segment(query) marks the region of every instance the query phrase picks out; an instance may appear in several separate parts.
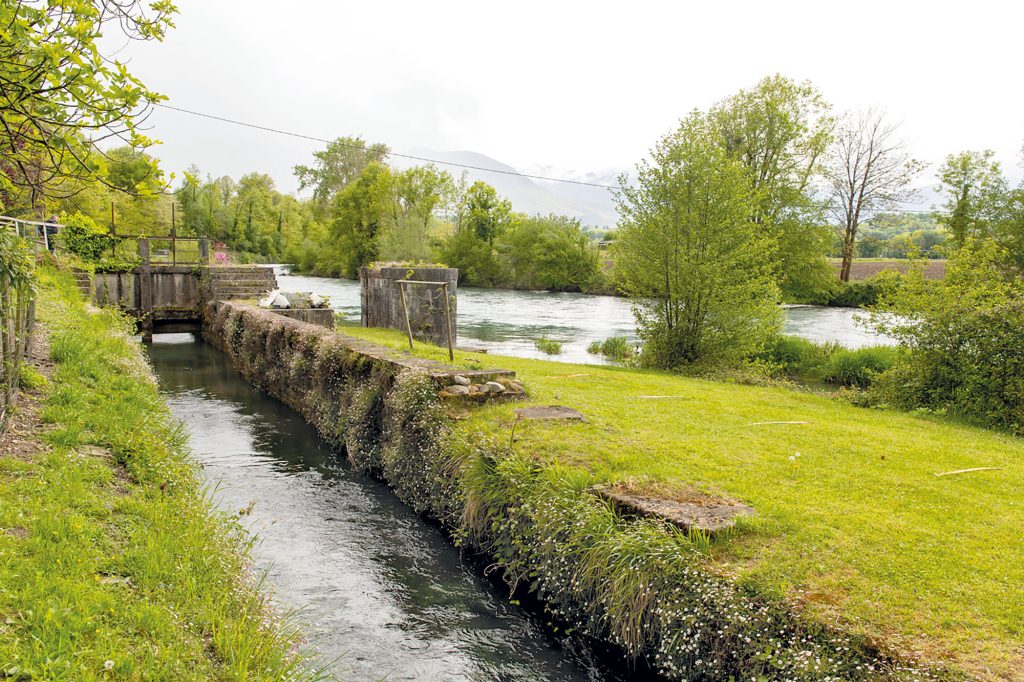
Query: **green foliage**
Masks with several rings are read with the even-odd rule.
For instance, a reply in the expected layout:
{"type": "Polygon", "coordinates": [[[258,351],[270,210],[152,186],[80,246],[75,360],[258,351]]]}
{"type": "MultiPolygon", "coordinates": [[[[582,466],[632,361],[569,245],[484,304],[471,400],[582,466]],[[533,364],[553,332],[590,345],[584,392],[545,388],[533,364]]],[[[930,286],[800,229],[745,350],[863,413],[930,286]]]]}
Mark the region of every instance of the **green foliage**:
{"type": "Polygon", "coordinates": [[[338,274],[350,278],[357,277],[358,269],[377,260],[380,246],[378,239],[394,216],[394,205],[391,199],[393,176],[387,166],[377,162],[371,162],[352,184],[348,185],[336,196],[332,210],[332,220],[329,231],[331,255],[338,274]]]}
{"type": "Polygon", "coordinates": [[[383,163],[390,149],[385,144],[373,144],[368,146],[363,139],[356,137],[339,137],[328,144],[325,149],[313,153],[314,161],[312,166],[296,165],[293,170],[299,182],[300,190],[313,188],[313,202],[317,217],[324,217],[327,210],[332,204],[336,195],[356,180],[371,163],[383,163]]]}
{"type": "Polygon", "coordinates": [[[534,341],[535,347],[542,352],[549,355],[557,355],[561,353],[562,349],[562,342],[544,337],[543,337],[534,341]]]}
{"type": "Polygon", "coordinates": [[[467,285],[487,287],[499,286],[507,277],[505,270],[492,245],[486,241],[482,240],[472,230],[462,230],[454,234],[443,242],[438,251],[438,259],[451,267],[459,269],[459,282],[467,285]]]}
{"type": "Polygon", "coordinates": [[[725,149],[719,134],[705,116],[695,112],[681,123],[679,129],[663,138],[651,153],[653,163],[640,163],[635,186],[624,186],[618,199],[621,221],[615,246],[621,285],[634,302],[643,349],[639,360],[648,367],[675,368],[696,363],[735,364],[755,352],[779,325],[778,293],[772,262],[775,240],[750,217],[755,214],[755,196],[746,168],[725,149]]]}
{"type": "Polygon", "coordinates": [[[724,146],[747,169],[754,195],[754,221],[773,236],[773,257],[778,263],[779,286],[786,300],[801,301],[814,299],[829,288],[833,273],[824,257],[830,241],[830,232],[819,200],[812,196],[812,183],[819,174],[825,151],[831,141],[834,124],[829,105],[809,82],[796,82],[778,74],[763,79],[752,88],[743,90],[713,106],[708,115],[724,146]]]}
{"type": "Polygon", "coordinates": [[[633,359],[637,352],[636,346],[630,342],[628,338],[624,336],[614,336],[600,341],[595,341],[588,345],[588,353],[598,355],[602,355],[609,359],[620,362],[627,362],[633,359]]]}
{"type": "Polygon", "coordinates": [[[759,360],[764,361],[786,376],[811,378],[820,376],[823,368],[830,358],[839,348],[836,344],[820,344],[800,337],[782,334],[776,334],[768,341],[761,352],[754,357],[759,360]]]}
{"type": "Polygon", "coordinates": [[[1006,195],[1007,187],[999,163],[993,160],[994,152],[987,150],[982,152],[964,152],[948,156],[937,174],[947,199],[944,206],[946,212],[939,217],[959,247],[969,238],[991,238],[994,225],[998,222],[998,215],[1002,196],[1006,195]]]}
{"type": "Polygon", "coordinates": [[[820,378],[824,382],[841,386],[865,388],[872,384],[877,376],[894,366],[900,356],[900,349],[886,345],[856,349],[839,349],[832,353],[822,371],[820,378]]]}
{"type": "MultiPolygon", "coordinates": [[[[925,258],[944,258],[947,250],[946,241],[949,234],[934,213],[899,213],[883,212],[874,215],[860,225],[859,240],[856,245],[856,255],[860,258],[892,258],[905,259],[919,256],[925,258]]],[[[842,253],[842,239],[837,235],[829,252],[829,256],[840,257],[842,253]]]]}
{"type": "Polygon", "coordinates": [[[894,270],[885,270],[865,280],[835,283],[826,305],[841,307],[869,307],[877,304],[885,297],[894,294],[899,287],[903,279],[902,275],[894,270]]]}
{"type": "Polygon", "coordinates": [[[75,214],[62,216],[60,221],[64,226],[59,235],[65,249],[76,255],[87,263],[96,263],[120,241],[117,237],[109,234],[108,230],[99,226],[89,217],[77,212],[75,214]]]}
{"type": "Polygon", "coordinates": [[[910,351],[906,359],[881,379],[878,392],[881,401],[907,408],[921,408],[946,411],[989,425],[1024,431],[1024,281],[1008,264],[1012,259],[995,241],[969,238],[949,262],[945,279],[937,281],[925,280],[921,272],[908,273],[902,286],[878,308],[893,315],[878,316],[875,326],[899,340],[910,351]]]}
{"type": "Polygon", "coordinates": [[[33,391],[37,391],[47,387],[49,383],[45,376],[30,365],[23,364],[20,368],[19,379],[20,386],[26,390],[33,391]]]}
{"type": "Polygon", "coordinates": [[[148,3],[131,0],[115,3],[94,0],[69,0],[65,2],[5,2],[0,5],[0,23],[4,28],[0,49],[0,111],[4,124],[0,137],[5,156],[0,164],[0,205],[27,209],[39,199],[59,199],[75,194],[75,184],[101,178],[105,163],[96,141],[118,137],[137,149],[152,144],[136,125],[144,119],[151,103],[162,99],[128,71],[125,63],[103,47],[117,44],[117,37],[146,41],[163,39],[177,10],[172,3],[164,0],[148,3]]]}
{"type": "Polygon", "coordinates": [[[835,343],[818,343],[798,337],[780,334],[773,337],[755,359],[766,363],[784,376],[811,383],[819,382],[846,387],[867,388],[876,376],[894,366],[902,352],[898,348],[887,346],[876,346],[857,349],[847,349],[835,343]]]}
{"type": "Polygon", "coordinates": [[[477,238],[493,246],[495,239],[501,236],[513,221],[512,205],[509,201],[498,196],[496,190],[491,186],[481,181],[477,181],[466,190],[459,207],[457,231],[471,231],[477,238]]]}
{"type": "Polygon", "coordinates": [[[0,476],[0,527],[18,529],[16,533],[0,533],[0,611],[7,614],[0,643],[0,665],[7,676],[26,679],[101,679],[105,677],[169,679],[312,679],[319,676],[296,651],[301,636],[293,624],[276,616],[250,573],[249,538],[236,519],[218,511],[197,479],[195,465],[188,457],[182,432],[163,403],[138,344],[132,340],[133,323],[115,312],[89,313],[70,276],[47,270],[41,273],[40,315],[49,333],[54,372],[46,391],[43,418],[53,426],[40,435],[39,452],[24,460],[0,458],[0,469],[18,474],[0,476]]]}
{"type": "Polygon", "coordinates": [[[537,216],[523,218],[514,223],[499,239],[496,251],[507,265],[507,278],[503,284],[517,289],[567,291],[587,291],[602,280],[597,251],[576,219],[552,215],[547,217],[537,216]]]}

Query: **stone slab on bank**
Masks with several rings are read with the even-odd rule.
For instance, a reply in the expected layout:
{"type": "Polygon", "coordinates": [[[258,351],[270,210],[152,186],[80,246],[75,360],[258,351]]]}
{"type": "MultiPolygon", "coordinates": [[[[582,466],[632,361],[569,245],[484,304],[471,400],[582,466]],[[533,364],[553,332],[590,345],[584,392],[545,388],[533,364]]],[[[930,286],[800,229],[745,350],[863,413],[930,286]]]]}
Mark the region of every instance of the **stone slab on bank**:
{"type": "Polygon", "coordinates": [[[744,517],[753,517],[756,511],[748,505],[724,501],[706,500],[686,502],[637,495],[616,491],[603,486],[596,486],[593,490],[599,496],[607,500],[624,512],[637,515],[659,518],[687,531],[695,530],[707,533],[715,533],[735,526],[737,519],[744,517]]]}

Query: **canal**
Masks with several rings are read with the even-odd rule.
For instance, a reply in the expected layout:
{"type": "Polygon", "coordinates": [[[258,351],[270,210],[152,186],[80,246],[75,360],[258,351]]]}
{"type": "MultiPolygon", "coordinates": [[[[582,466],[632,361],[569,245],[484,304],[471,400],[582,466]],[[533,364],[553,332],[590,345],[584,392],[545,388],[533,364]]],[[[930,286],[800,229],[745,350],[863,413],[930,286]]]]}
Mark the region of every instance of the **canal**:
{"type": "Polygon", "coordinates": [[[258,570],[265,572],[280,609],[299,609],[298,617],[309,636],[308,646],[338,680],[539,680],[564,681],[637,679],[626,672],[614,668],[574,638],[556,639],[541,617],[510,603],[507,591],[483,577],[482,566],[463,557],[438,528],[415,515],[382,484],[352,471],[296,413],[251,386],[232,369],[224,355],[189,335],[160,335],[148,349],[162,389],[174,415],[185,425],[193,455],[200,464],[220,509],[233,513],[246,510],[239,520],[260,538],[252,553],[258,570]]]}
{"type": "MultiPolygon", "coordinates": [[[[460,287],[458,291],[458,346],[485,349],[491,354],[544,359],[575,363],[602,364],[607,360],[586,350],[590,343],[614,336],[634,338],[636,334],[633,314],[629,301],[623,298],[558,292],[534,292],[460,287]],[[542,337],[562,342],[562,353],[552,356],[546,355],[536,348],[535,341],[542,337]]],[[[786,306],[783,332],[819,342],[831,341],[852,348],[893,343],[891,339],[866,330],[857,320],[865,315],[858,309],[815,306],[786,306]]],[[[356,281],[285,274],[287,270],[278,266],[278,283],[283,291],[310,291],[329,297],[333,308],[344,316],[346,323],[358,325],[360,316],[359,285],[356,281]]]]}

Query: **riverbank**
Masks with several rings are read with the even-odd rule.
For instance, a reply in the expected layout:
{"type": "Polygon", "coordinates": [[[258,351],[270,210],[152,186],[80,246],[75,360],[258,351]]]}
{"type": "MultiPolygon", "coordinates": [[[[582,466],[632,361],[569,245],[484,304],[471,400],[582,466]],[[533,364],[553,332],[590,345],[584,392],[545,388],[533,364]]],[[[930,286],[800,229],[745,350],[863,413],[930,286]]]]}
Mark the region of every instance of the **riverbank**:
{"type": "MultiPolygon", "coordinates": [[[[673,500],[724,499],[751,505],[757,515],[731,532],[690,549],[648,527],[632,536],[644,548],[677,553],[678,566],[697,566],[763,603],[781,605],[807,627],[851,635],[861,646],[984,679],[1014,680],[1024,666],[1021,589],[1024,580],[1024,553],[1018,539],[1024,516],[1018,493],[1024,483],[1024,442],[995,432],[960,426],[937,418],[857,408],[842,402],[781,388],[739,386],[649,372],[457,353],[456,364],[466,367],[497,366],[516,371],[531,393],[529,405],[561,404],[583,411],[586,423],[519,422],[513,411],[522,404],[492,405],[460,414],[453,431],[484,452],[467,474],[469,490],[489,480],[492,496],[481,501],[469,493],[462,525],[470,537],[481,529],[481,518],[495,524],[505,541],[482,541],[494,549],[517,547],[524,553],[498,554],[510,575],[539,582],[549,599],[585,580],[594,580],[595,619],[608,619],[595,575],[626,556],[633,566],[609,578],[633,584],[628,604],[647,604],[643,584],[665,586],[666,565],[659,560],[647,571],[648,554],[633,548],[588,547],[600,525],[579,536],[566,523],[579,521],[580,508],[625,531],[629,526],[586,501],[585,491],[596,484],[673,500]],[[584,578],[571,566],[560,566],[565,585],[538,580],[537,574],[565,560],[584,563],[584,578]],[[537,480],[563,490],[557,504],[534,509],[537,480]],[[554,534],[535,548],[520,545],[539,528],[554,534]],[[948,474],[981,466],[992,470],[948,474]],[[576,551],[564,552],[564,544],[577,542],[576,551]],[[683,558],[694,550],[697,562],[683,558]]],[[[642,609],[625,620],[630,642],[652,642],[663,614],[642,609]]],[[[345,329],[347,333],[398,349],[405,343],[401,334],[385,330],[345,329]]],[[[418,344],[416,355],[443,361],[446,351],[418,344]]],[[[689,620],[681,636],[714,637],[689,620]]],[[[702,615],[722,604],[701,603],[702,615]]],[[[839,667],[841,677],[856,677],[855,671],[839,667]]],[[[690,658],[688,673],[699,672],[690,658]]]]}
{"type": "Polygon", "coordinates": [[[39,270],[38,317],[41,323],[33,363],[50,378],[36,382],[0,450],[0,672],[13,679],[304,679],[318,676],[297,652],[301,634],[274,611],[246,559],[250,541],[233,518],[213,509],[184,446],[182,435],[160,397],[150,369],[128,323],[115,313],[87,308],[69,275],[39,270]]]}
{"type": "MultiPolygon", "coordinates": [[[[779,388],[747,387],[653,373],[458,353],[455,364],[466,369],[512,368],[531,392],[530,405],[560,404],[582,410],[584,422],[532,422],[514,417],[522,402],[479,406],[439,400],[430,369],[344,337],[245,306],[222,304],[205,332],[244,376],[295,408],[359,468],[386,480],[405,503],[449,528],[461,543],[487,553],[510,584],[537,594],[559,625],[620,646],[630,655],[644,657],[670,678],[891,679],[957,678],[965,672],[992,679],[1011,679],[1020,662],[1019,608],[1005,602],[1023,578],[1015,538],[1023,516],[1012,502],[1024,476],[1019,465],[1024,446],[1005,436],[907,415],[859,409],[840,402],[779,388]],[[705,506],[716,502],[750,504],[756,515],[719,534],[684,532],[611,506],[594,490],[598,484],[617,492],[705,506]],[[935,475],[976,465],[998,467],[999,474],[935,475]]],[[[398,350],[404,337],[392,331],[351,329],[346,332],[398,350]]],[[[444,350],[422,345],[416,355],[442,362],[444,350]]]]}

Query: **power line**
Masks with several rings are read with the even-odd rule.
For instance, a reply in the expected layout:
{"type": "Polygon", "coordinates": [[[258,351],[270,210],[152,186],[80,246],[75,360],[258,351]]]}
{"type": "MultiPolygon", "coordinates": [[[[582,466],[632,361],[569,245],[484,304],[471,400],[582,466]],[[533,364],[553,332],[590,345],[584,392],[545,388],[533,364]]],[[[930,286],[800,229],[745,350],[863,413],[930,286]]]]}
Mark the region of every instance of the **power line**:
{"type": "MultiPolygon", "coordinates": [[[[460,163],[388,151],[387,156],[419,161],[429,163],[450,166],[464,169],[508,175],[540,180],[600,188],[610,190],[618,190],[618,186],[561,178],[523,173],[512,170],[506,170],[460,163]]],[[[196,116],[250,128],[307,140],[330,144],[337,141],[251,123],[173,106],[161,103],[154,103],[156,106],[196,116]]],[[[340,143],[344,146],[357,149],[366,149],[360,145],[340,143]]]]}
{"type": "MultiPolygon", "coordinates": [[[[506,170],[466,164],[395,152],[388,150],[386,156],[460,168],[547,181],[599,188],[609,190],[619,190],[619,186],[524,173],[512,170],[506,170]]],[[[326,144],[339,144],[353,149],[366,150],[363,146],[280,129],[183,108],[155,101],[154,105],[165,109],[253,129],[326,144]]],[[[909,209],[894,208],[887,210],[878,210],[877,214],[894,213],[920,214],[938,212],[931,209],[909,209]]],[[[817,207],[824,210],[838,208],[830,204],[822,204],[817,207]]],[[[902,200],[896,203],[912,204],[915,202],[902,200]]],[[[180,189],[171,193],[177,194],[180,189]]]]}

